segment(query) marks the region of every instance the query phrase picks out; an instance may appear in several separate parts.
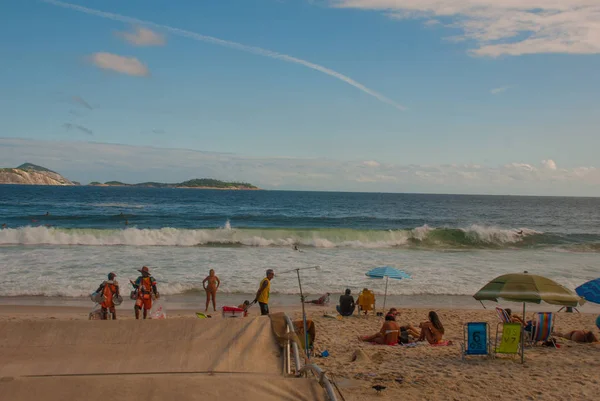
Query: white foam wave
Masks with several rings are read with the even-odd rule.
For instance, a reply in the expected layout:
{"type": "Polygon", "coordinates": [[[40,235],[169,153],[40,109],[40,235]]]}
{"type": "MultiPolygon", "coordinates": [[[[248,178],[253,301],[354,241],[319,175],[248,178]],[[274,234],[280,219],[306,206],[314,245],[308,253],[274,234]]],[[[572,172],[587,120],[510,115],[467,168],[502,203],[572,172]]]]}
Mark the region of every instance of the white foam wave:
{"type": "Polygon", "coordinates": [[[124,203],[115,202],[111,203],[95,203],[91,204],[91,206],[96,207],[105,207],[124,208],[136,208],[140,209],[146,207],[146,205],[140,204],[134,204],[124,203]]]}
{"type": "Polygon", "coordinates": [[[216,244],[260,247],[277,246],[286,247],[297,245],[319,248],[387,248],[403,246],[413,243],[436,246],[466,246],[482,244],[497,245],[514,244],[520,242],[526,236],[541,233],[525,229],[519,231],[473,225],[463,230],[453,229],[434,229],[427,226],[419,227],[412,230],[392,230],[388,231],[339,229],[302,230],[284,229],[232,229],[228,221],[223,229],[178,229],[174,228],[142,229],[132,227],[124,229],[63,229],[51,227],[33,227],[9,228],[0,230],[0,245],[80,245],[103,246],[180,246],[185,247],[216,244]]]}

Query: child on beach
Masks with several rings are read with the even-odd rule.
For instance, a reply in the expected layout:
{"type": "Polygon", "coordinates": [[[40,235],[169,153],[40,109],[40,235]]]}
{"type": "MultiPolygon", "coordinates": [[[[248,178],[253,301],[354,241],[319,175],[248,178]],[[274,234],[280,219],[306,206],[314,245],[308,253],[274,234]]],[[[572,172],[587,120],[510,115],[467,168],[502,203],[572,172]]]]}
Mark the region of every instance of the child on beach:
{"type": "Polygon", "coordinates": [[[214,269],[210,269],[209,274],[202,282],[204,288],[206,292],[206,301],[205,312],[207,311],[211,299],[212,299],[213,309],[216,313],[216,292],[220,285],[220,280],[215,274],[214,269]]]}

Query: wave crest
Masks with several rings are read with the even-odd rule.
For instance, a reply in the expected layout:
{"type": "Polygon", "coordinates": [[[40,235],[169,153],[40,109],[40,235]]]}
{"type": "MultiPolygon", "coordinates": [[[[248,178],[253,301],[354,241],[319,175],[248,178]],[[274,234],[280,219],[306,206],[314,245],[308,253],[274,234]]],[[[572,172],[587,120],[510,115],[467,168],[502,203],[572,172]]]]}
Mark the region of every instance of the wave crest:
{"type": "Polygon", "coordinates": [[[499,248],[512,246],[556,244],[556,240],[540,232],[528,229],[512,230],[476,225],[465,228],[433,228],[425,225],[409,230],[365,230],[343,229],[259,229],[247,228],[239,229],[228,227],[224,229],[179,229],[173,228],[149,229],[130,228],[122,229],[68,229],[41,227],[23,227],[14,229],[8,228],[0,231],[0,245],[79,245],[102,246],[243,246],[266,247],[272,246],[285,247],[294,245],[319,248],[335,248],[339,247],[364,248],[418,247],[433,248],[499,248]]]}

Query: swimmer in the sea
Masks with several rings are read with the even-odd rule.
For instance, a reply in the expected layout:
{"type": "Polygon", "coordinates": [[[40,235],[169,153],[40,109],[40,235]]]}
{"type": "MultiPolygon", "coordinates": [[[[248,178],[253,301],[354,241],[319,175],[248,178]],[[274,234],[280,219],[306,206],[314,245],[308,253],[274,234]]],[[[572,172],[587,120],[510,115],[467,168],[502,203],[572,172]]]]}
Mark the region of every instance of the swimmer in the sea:
{"type": "Polygon", "coordinates": [[[50,213],[48,212],[46,212],[45,216],[50,216],[50,213]]]}
{"type": "Polygon", "coordinates": [[[129,224],[127,219],[126,221],[125,219],[125,223],[123,224],[128,225],[129,224]]]}
{"type": "Polygon", "coordinates": [[[3,223],[1,227],[3,228],[1,229],[3,229],[7,228],[7,224],[5,223],[3,223]]]}
{"type": "Polygon", "coordinates": [[[298,246],[296,245],[294,245],[293,248],[295,251],[299,251],[298,246]]]}
{"type": "Polygon", "coordinates": [[[523,230],[520,230],[515,233],[518,235],[523,235],[523,230]]]}

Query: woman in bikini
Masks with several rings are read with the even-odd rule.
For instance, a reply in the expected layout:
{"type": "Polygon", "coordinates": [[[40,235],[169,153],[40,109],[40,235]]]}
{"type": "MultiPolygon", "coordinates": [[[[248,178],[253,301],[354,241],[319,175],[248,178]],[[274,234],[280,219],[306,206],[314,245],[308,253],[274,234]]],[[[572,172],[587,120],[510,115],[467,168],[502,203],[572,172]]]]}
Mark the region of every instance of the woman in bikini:
{"type": "Polygon", "coordinates": [[[575,330],[564,334],[558,333],[554,333],[556,336],[570,340],[579,343],[599,343],[597,338],[591,331],[583,330],[575,330]]]}
{"type": "Polygon", "coordinates": [[[378,344],[391,345],[395,345],[398,343],[398,339],[400,328],[398,324],[395,320],[395,316],[391,314],[387,314],[385,318],[384,324],[379,332],[373,335],[363,336],[358,336],[359,340],[367,342],[372,342],[378,344]]]}
{"type": "Polygon", "coordinates": [[[216,313],[216,292],[220,285],[220,280],[215,274],[214,269],[210,269],[209,274],[203,281],[203,286],[206,292],[206,302],[205,313],[208,309],[209,305],[211,298],[212,300],[213,308],[216,313]]]}
{"type": "Polygon", "coordinates": [[[429,320],[421,323],[419,326],[421,328],[421,332],[418,341],[422,341],[426,339],[430,344],[437,344],[441,342],[443,337],[444,332],[444,328],[436,312],[430,311],[428,315],[429,320]]]}

